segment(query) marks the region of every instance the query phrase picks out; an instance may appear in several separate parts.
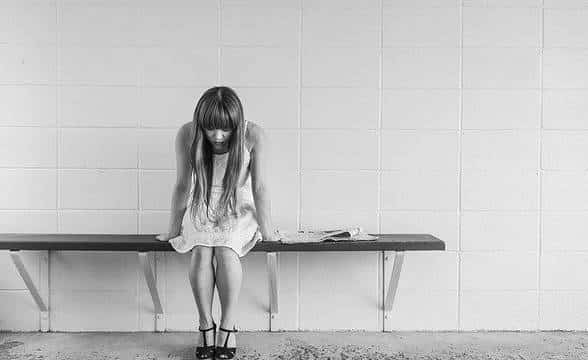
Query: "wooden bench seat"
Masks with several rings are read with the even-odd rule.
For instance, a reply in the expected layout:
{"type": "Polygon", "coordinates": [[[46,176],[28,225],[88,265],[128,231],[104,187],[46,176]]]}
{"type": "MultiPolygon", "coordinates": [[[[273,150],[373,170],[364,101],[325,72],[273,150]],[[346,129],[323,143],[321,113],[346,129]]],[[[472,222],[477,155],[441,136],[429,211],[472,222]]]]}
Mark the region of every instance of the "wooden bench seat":
{"type": "MultiPolygon", "coordinates": [[[[20,251],[26,250],[43,251],[55,250],[62,251],[131,251],[137,252],[154,305],[155,315],[156,331],[164,331],[164,315],[149,254],[155,251],[175,251],[168,242],[162,242],[155,239],[156,234],[150,235],[115,234],[24,234],[0,234],[0,250],[9,250],[12,260],[41,312],[41,331],[49,331],[49,323],[48,308],[36,285],[32,280],[20,256],[20,251]]],[[[344,241],[312,243],[298,243],[288,244],[277,242],[258,242],[251,252],[267,252],[267,264],[269,283],[270,314],[273,319],[278,313],[278,268],[277,253],[287,251],[307,252],[312,251],[390,251],[395,252],[392,274],[389,282],[383,309],[387,315],[391,311],[403,262],[405,251],[445,251],[445,242],[429,234],[371,234],[379,237],[377,240],[361,241],[344,241]]],[[[43,270],[46,274],[48,269],[43,270]]]]}

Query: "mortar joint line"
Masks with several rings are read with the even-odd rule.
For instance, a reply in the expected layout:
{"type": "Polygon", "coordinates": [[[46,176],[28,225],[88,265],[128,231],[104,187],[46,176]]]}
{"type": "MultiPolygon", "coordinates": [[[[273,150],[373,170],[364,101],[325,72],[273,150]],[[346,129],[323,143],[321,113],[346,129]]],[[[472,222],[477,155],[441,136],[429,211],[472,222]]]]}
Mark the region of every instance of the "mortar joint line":
{"type": "MultiPolygon", "coordinates": [[[[296,222],[297,229],[301,231],[302,225],[302,219],[301,215],[302,207],[302,108],[302,63],[303,59],[302,55],[303,43],[303,0],[299,0],[299,15],[298,19],[299,23],[298,40],[298,65],[298,72],[297,91],[298,95],[297,104],[297,159],[297,168],[298,188],[296,222]]],[[[296,320],[298,329],[300,329],[300,289],[301,285],[300,274],[300,252],[297,252],[296,261],[297,290],[296,299],[296,320]]]]}
{"type": "Polygon", "coordinates": [[[459,171],[458,178],[458,207],[457,211],[458,221],[458,246],[457,259],[458,263],[457,280],[457,287],[458,291],[457,296],[457,327],[458,331],[462,331],[461,316],[461,298],[462,294],[461,283],[462,261],[462,228],[462,198],[461,194],[462,190],[462,179],[463,175],[462,152],[463,124],[463,26],[464,22],[463,15],[463,2],[460,2],[459,10],[459,55],[458,59],[459,65],[459,94],[458,98],[459,104],[458,127],[458,167],[459,171]]]}

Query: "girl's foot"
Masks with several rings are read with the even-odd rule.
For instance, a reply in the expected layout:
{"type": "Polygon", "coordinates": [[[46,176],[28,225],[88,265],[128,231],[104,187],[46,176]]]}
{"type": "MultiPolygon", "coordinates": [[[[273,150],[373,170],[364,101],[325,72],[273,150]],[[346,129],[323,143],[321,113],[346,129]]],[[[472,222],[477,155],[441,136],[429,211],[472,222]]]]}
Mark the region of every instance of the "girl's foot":
{"type": "Polygon", "coordinates": [[[213,321],[212,325],[205,324],[201,324],[198,329],[199,333],[196,350],[196,359],[213,359],[214,355],[216,331],[216,325],[213,321]]]}
{"type": "Polygon", "coordinates": [[[235,335],[238,330],[233,327],[232,329],[226,329],[219,326],[216,345],[216,359],[231,359],[235,356],[236,350],[236,339],[235,335]]]}

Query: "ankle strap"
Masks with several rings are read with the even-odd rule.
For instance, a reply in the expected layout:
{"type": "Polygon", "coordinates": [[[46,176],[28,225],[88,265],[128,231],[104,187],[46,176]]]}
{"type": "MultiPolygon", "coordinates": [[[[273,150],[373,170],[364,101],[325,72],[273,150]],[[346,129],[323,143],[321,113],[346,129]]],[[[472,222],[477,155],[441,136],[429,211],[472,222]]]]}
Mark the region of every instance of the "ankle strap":
{"type": "Polygon", "coordinates": [[[233,330],[226,329],[222,327],[219,326],[219,330],[221,330],[227,332],[237,332],[239,331],[235,328],[233,328],[233,330]]]}
{"type": "MultiPolygon", "coordinates": [[[[239,331],[235,328],[233,328],[233,330],[226,329],[219,326],[219,330],[221,330],[230,333],[237,332],[239,331]]],[[[228,344],[228,339],[230,334],[228,334],[225,339],[224,346],[226,349],[228,344]]]]}

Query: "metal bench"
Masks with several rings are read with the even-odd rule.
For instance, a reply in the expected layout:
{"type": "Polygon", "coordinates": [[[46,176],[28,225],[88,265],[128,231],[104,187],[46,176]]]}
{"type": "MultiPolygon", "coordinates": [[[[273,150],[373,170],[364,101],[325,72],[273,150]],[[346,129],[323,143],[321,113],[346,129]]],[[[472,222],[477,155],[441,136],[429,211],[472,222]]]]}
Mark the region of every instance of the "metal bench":
{"type": "MultiPolygon", "coordinates": [[[[12,260],[41,312],[41,331],[49,331],[49,310],[36,285],[32,280],[20,256],[20,251],[26,250],[45,251],[43,263],[48,266],[48,250],[105,251],[133,251],[138,253],[139,259],[154,306],[156,331],[164,331],[164,315],[150,258],[150,252],[159,251],[174,251],[169,242],[162,242],[155,239],[155,235],[95,234],[0,234],[0,250],[9,250],[12,260]]],[[[269,293],[270,315],[273,319],[279,310],[278,291],[278,268],[277,253],[287,251],[303,252],[314,251],[383,251],[395,251],[393,267],[384,302],[384,313],[389,314],[392,308],[402,267],[405,251],[426,251],[445,250],[445,242],[429,234],[372,234],[378,236],[378,240],[362,241],[345,241],[310,243],[296,243],[288,244],[277,242],[258,242],[251,251],[267,253],[267,266],[269,281],[269,293]]],[[[42,281],[49,281],[46,276],[42,281]]],[[[47,267],[43,273],[47,274],[47,267]]],[[[49,284],[44,284],[46,289],[49,284]]]]}

